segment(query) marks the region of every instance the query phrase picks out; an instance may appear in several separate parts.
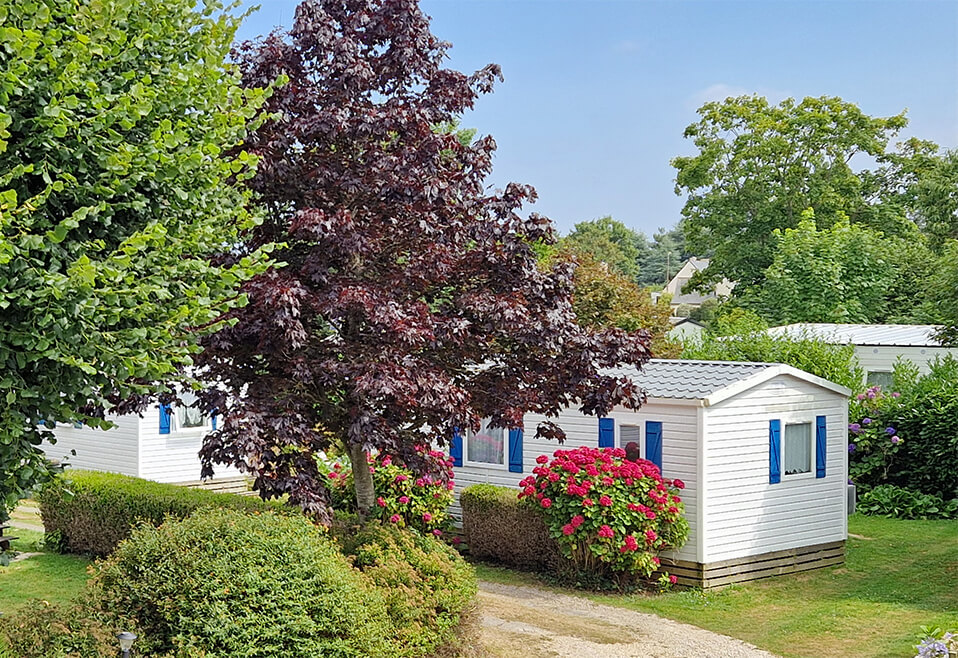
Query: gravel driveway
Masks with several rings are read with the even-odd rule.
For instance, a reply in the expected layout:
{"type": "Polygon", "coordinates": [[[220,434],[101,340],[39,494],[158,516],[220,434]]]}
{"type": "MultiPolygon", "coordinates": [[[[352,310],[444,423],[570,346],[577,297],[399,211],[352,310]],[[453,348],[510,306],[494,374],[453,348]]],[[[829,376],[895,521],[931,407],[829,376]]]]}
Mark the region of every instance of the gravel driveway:
{"type": "Polygon", "coordinates": [[[515,586],[481,582],[479,597],[482,620],[482,643],[490,656],[533,658],[559,657],[586,658],[776,658],[772,654],[741,641],[689,625],[638,612],[597,604],[582,598],[560,594],[528,586],[515,586]]]}

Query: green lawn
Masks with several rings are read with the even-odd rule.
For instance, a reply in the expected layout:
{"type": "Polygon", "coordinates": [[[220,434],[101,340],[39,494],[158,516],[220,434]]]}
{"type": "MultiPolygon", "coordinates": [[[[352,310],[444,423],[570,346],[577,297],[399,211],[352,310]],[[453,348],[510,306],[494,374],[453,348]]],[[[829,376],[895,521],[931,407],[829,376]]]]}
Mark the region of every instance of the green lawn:
{"type": "MultiPolygon", "coordinates": [[[[958,628],[958,521],[904,521],[858,516],[850,517],[847,565],[734,586],[712,593],[686,591],[657,595],[587,595],[598,602],[656,614],[739,638],[787,658],[870,657],[914,656],[912,648],[921,625],[958,628]]],[[[481,565],[477,567],[480,578],[500,582],[535,582],[534,576],[481,565]]]]}
{"type": "MultiPolygon", "coordinates": [[[[68,602],[79,594],[86,582],[88,577],[86,570],[91,561],[79,557],[46,552],[42,554],[0,568],[0,612],[8,614],[23,606],[28,600],[36,598],[52,602],[68,602]]],[[[13,550],[20,552],[36,552],[45,550],[42,546],[42,533],[11,527],[10,533],[20,538],[12,543],[13,550]]]]}

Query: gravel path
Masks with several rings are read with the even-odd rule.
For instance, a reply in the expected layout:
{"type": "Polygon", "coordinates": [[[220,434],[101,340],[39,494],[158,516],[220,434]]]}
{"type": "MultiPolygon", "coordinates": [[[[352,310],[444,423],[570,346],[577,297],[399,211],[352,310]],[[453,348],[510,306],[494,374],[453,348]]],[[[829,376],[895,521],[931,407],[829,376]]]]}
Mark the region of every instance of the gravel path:
{"type": "Polygon", "coordinates": [[[774,655],[741,641],[693,626],[661,618],[653,615],[597,604],[582,598],[560,594],[528,586],[515,586],[481,582],[479,597],[482,620],[482,643],[489,655],[503,658],[517,656],[525,658],[705,658],[775,658],[774,655]]]}

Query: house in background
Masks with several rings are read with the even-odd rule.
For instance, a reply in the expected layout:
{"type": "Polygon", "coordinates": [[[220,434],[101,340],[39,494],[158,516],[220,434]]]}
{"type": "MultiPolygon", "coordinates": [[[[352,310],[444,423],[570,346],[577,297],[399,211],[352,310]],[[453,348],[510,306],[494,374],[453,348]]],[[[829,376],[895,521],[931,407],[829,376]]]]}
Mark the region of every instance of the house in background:
{"type": "MultiPolygon", "coordinates": [[[[54,431],[56,444],[43,444],[43,449],[50,458],[64,461],[72,468],[112,472],[167,483],[199,485],[201,467],[198,455],[204,436],[215,427],[216,418],[205,415],[197,408],[185,406],[155,405],[147,410],[142,417],[135,414],[106,417],[116,426],[108,430],[96,429],[81,425],[58,425],[54,431]]],[[[226,491],[248,491],[244,475],[237,469],[217,464],[214,478],[205,482],[203,487],[226,491]]],[[[193,401],[191,394],[181,394],[181,399],[188,404],[193,401]]]]}
{"type": "Polygon", "coordinates": [[[688,284],[695,272],[704,271],[708,266],[711,259],[691,257],[665,286],[662,291],[652,293],[653,303],[663,294],[668,294],[672,295],[671,304],[674,313],[681,306],[697,308],[707,299],[722,299],[728,297],[731,293],[734,284],[725,280],[715,285],[711,293],[705,294],[698,292],[683,292],[684,287],[688,284]]]}
{"type": "Polygon", "coordinates": [[[672,327],[666,334],[669,338],[682,342],[686,342],[697,339],[706,331],[706,327],[698,322],[689,318],[677,317],[671,317],[670,320],[672,327]]]}
{"type": "Polygon", "coordinates": [[[455,437],[450,451],[454,461],[456,501],[452,514],[459,515],[458,492],[470,485],[483,482],[513,488],[536,467],[536,457],[575,446],[623,447],[632,440],[640,445],[641,456],[657,464],[665,478],[684,480],[686,487],[682,495],[691,532],[687,545],[663,558],[663,564],[685,584],[705,588],[843,563],[847,526],[847,457],[848,389],[786,365],[776,364],[665,360],[653,360],[640,370],[625,367],[611,373],[630,377],[647,392],[648,400],[637,412],[620,407],[598,420],[569,407],[553,420],[567,433],[564,445],[533,436],[544,415],[526,414],[523,431],[482,427],[478,433],[455,437]]]}
{"type": "Polygon", "coordinates": [[[900,359],[910,361],[923,373],[928,372],[930,363],[936,359],[950,354],[958,358],[958,348],[944,347],[935,335],[941,326],[932,325],[799,323],[767,329],[767,333],[773,336],[814,337],[835,345],[853,345],[859,362],[865,371],[866,383],[889,388],[893,385],[892,374],[896,362],[900,359]]]}

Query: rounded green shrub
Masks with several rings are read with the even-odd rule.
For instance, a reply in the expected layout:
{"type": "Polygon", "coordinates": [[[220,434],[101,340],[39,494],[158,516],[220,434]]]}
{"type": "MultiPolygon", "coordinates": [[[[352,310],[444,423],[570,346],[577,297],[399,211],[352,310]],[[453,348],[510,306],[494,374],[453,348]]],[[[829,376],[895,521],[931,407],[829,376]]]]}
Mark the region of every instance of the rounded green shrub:
{"type": "Polygon", "coordinates": [[[429,656],[457,644],[460,625],[470,612],[475,600],[477,585],[473,569],[451,548],[439,540],[412,530],[371,523],[358,531],[354,528],[337,528],[344,553],[352,557],[353,563],[383,594],[390,619],[395,627],[395,642],[400,656],[429,656]]]}
{"type": "Polygon", "coordinates": [[[98,658],[115,655],[117,647],[116,631],[98,618],[89,608],[77,605],[71,606],[54,605],[38,600],[33,600],[14,614],[0,620],[0,658],[98,658]]]}
{"type": "Polygon", "coordinates": [[[135,621],[143,636],[136,645],[142,654],[204,650],[211,656],[265,658],[296,656],[321,656],[331,658],[396,655],[387,639],[394,635],[382,596],[352,567],[333,542],[305,518],[222,510],[200,510],[184,520],[170,520],[159,527],[141,526],[100,565],[91,585],[95,603],[122,618],[135,621]]]}

